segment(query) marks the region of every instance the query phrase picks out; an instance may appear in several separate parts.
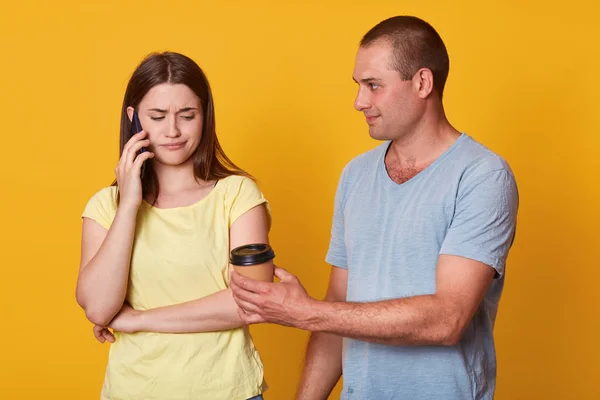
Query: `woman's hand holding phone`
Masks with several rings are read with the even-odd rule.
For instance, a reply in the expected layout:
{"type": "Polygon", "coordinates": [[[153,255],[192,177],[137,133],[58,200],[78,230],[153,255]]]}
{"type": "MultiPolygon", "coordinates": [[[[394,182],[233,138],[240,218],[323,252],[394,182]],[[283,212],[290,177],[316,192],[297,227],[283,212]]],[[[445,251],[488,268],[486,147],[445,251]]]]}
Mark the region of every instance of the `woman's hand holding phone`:
{"type": "Polygon", "coordinates": [[[121,157],[115,171],[120,194],[120,206],[134,207],[136,210],[141,205],[142,199],[142,192],[141,171],[143,163],[148,159],[154,157],[154,153],[149,151],[138,153],[144,147],[148,147],[150,142],[146,138],[147,134],[143,130],[131,137],[124,147],[121,157]]]}

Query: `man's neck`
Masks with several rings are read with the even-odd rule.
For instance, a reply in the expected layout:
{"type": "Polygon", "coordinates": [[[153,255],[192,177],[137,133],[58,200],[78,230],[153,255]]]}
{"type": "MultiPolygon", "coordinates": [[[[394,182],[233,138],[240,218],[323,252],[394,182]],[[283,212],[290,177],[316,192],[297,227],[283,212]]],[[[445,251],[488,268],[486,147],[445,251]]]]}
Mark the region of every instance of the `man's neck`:
{"type": "Polygon", "coordinates": [[[448,149],[460,136],[460,132],[451,126],[446,119],[435,125],[420,124],[413,132],[395,140],[393,140],[386,155],[386,164],[393,164],[408,165],[418,169],[421,167],[425,167],[430,164],[448,149]]]}

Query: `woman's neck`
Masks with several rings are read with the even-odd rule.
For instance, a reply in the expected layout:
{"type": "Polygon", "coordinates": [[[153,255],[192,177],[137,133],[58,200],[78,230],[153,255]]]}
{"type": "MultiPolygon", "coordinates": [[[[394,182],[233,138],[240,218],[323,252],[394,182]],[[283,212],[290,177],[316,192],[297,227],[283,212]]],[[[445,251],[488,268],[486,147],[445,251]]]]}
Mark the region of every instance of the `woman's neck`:
{"type": "Polygon", "coordinates": [[[195,176],[192,162],[188,162],[184,164],[176,166],[171,166],[158,163],[154,165],[154,170],[158,179],[160,191],[160,194],[170,195],[174,195],[191,191],[210,185],[210,182],[206,182],[195,176]]]}

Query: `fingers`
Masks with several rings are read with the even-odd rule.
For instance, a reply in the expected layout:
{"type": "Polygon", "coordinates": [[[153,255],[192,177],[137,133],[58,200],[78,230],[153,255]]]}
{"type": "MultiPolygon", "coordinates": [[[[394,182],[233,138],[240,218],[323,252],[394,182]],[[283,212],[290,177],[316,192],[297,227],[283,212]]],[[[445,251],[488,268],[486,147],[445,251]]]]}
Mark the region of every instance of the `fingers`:
{"type": "Polygon", "coordinates": [[[246,324],[254,324],[263,323],[267,321],[264,318],[257,314],[247,314],[246,318],[243,320],[247,323],[246,324]]]}
{"type": "Polygon", "coordinates": [[[238,309],[238,314],[241,320],[248,325],[266,322],[264,318],[257,314],[249,314],[240,309],[238,309]]]}
{"type": "Polygon", "coordinates": [[[152,152],[146,151],[146,152],[139,154],[136,158],[134,162],[132,167],[132,171],[135,171],[136,175],[136,176],[140,177],[141,176],[141,172],[143,165],[144,162],[149,159],[154,157],[154,153],[152,152]]]}
{"type": "Polygon", "coordinates": [[[246,313],[240,308],[237,309],[238,315],[241,318],[239,319],[245,320],[246,316],[246,313]]]}
{"type": "Polygon", "coordinates": [[[131,139],[126,144],[116,169],[117,177],[117,181],[123,181],[124,176],[132,171],[140,177],[143,162],[148,159],[154,157],[154,153],[147,151],[139,153],[141,149],[150,145],[149,139],[143,139],[146,135],[145,131],[142,131],[137,134],[133,135],[131,139]]]}
{"type": "Polygon", "coordinates": [[[250,303],[254,304],[258,304],[261,299],[261,295],[251,292],[245,290],[241,288],[234,283],[232,283],[231,287],[233,295],[235,300],[239,300],[250,303]]]}
{"type": "Polygon", "coordinates": [[[115,341],[114,335],[107,329],[105,328],[103,331],[103,335],[106,340],[111,343],[114,343],[115,341]]]}
{"type": "Polygon", "coordinates": [[[140,154],[136,157],[134,162],[133,165],[133,169],[139,174],[141,171],[142,166],[145,160],[155,157],[153,152],[146,151],[146,152],[140,154]]]}
{"type": "Polygon", "coordinates": [[[238,286],[240,288],[244,290],[249,292],[260,293],[265,293],[269,291],[270,285],[274,285],[271,283],[264,282],[246,278],[233,270],[231,277],[231,282],[238,286]]]}
{"type": "Polygon", "coordinates": [[[128,140],[123,149],[123,154],[127,154],[126,153],[133,144],[139,141],[144,138],[147,134],[144,130],[141,131],[135,134],[128,140]]]}
{"type": "Polygon", "coordinates": [[[261,309],[253,303],[245,301],[239,298],[234,298],[235,301],[239,308],[240,308],[247,313],[255,314],[259,314],[261,313],[261,309]]]}
{"type": "Polygon", "coordinates": [[[282,268],[275,266],[274,271],[274,275],[282,281],[288,281],[291,279],[295,278],[295,275],[294,275],[290,273],[286,270],[282,268]]]}
{"type": "Polygon", "coordinates": [[[113,334],[106,328],[96,325],[93,328],[94,335],[96,339],[97,340],[101,343],[105,343],[103,342],[108,341],[111,343],[114,343],[115,339],[113,334]]]}
{"type": "MultiPolygon", "coordinates": [[[[135,134],[128,140],[123,149],[119,163],[120,166],[124,167],[132,162],[134,158],[129,158],[130,152],[133,147],[141,142],[143,142],[138,149],[138,150],[142,147],[144,147],[144,143],[149,140],[145,138],[148,134],[143,130],[136,134],[135,134]]],[[[135,151],[132,153],[134,154],[137,152],[135,151]]],[[[150,143],[148,142],[146,146],[150,143]]]]}
{"type": "MultiPolygon", "coordinates": [[[[132,146],[140,142],[146,135],[146,131],[141,131],[130,138],[125,145],[118,163],[116,169],[117,176],[122,175],[125,171],[126,166],[130,165],[133,161],[134,157],[130,158],[130,150],[132,146]]],[[[140,148],[144,146],[143,143],[140,148]]],[[[145,139],[146,141],[149,139],[145,139]]],[[[133,154],[135,155],[135,151],[133,154]]]]}
{"type": "Polygon", "coordinates": [[[93,328],[93,332],[96,339],[97,340],[101,343],[103,343],[105,342],[105,338],[103,335],[103,330],[105,329],[99,326],[95,325],[93,328]]]}
{"type": "Polygon", "coordinates": [[[131,145],[127,151],[127,153],[124,152],[123,155],[125,158],[126,162],[124,166],[126,168],[134,163],[138,155],[138,152],[144,147],[148,147],[150,143],[149,139],[144,139],[136,142],[131,145]]]}
{"type": "Polygon", "coordinates": [[[252,288],[254,280],[244,278],[239,274],[233,271],[231,278],[230,287],[234,296],[234,297],[257,304],[257,303],[264,295],[254,291],[252,288]]]}

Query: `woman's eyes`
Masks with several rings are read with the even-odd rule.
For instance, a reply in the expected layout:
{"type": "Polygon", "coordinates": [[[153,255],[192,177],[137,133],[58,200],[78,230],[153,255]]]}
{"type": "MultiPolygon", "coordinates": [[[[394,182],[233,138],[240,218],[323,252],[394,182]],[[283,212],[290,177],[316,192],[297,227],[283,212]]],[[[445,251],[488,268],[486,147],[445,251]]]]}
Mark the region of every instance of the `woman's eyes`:
{"type": "MultiPolygon", "coordinates": [[[[181,118],[186,119],[184,120],[190,121],[194,119],[195,118],[195,114],[191,114],[193,115],[181,115],[181,118]]],[[[150,116],[150,119],[154,121],[159,121],[164,120],[165,117],[163,116],[150,116]]]]}

